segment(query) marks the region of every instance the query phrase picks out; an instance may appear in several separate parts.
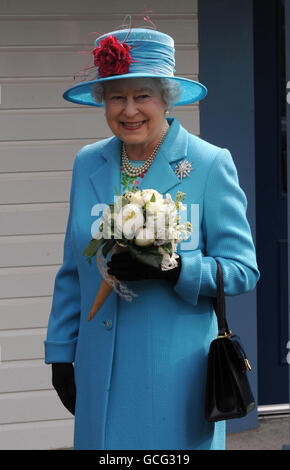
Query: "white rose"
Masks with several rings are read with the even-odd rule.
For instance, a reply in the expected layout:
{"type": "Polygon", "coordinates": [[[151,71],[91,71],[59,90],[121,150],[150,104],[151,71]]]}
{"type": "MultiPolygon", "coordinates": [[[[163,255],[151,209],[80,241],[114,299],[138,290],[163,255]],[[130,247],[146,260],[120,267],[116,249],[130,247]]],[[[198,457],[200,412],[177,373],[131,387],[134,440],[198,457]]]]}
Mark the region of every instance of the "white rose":
{"type": "Polygon", "coordinates": [[[176,208],[171,206],[168,206],[168,210],[166,212],[166,225],[168,226],[172,226],[177,224],[177,220],[178,214],[176,208]]]}
{"type": "Polygon", "coordinates": [[[168,230],[168,239],[178,239],[179,237],[179,231],[177,230],[173,227],[169,227],[168,230]]]}
{"type": "Polygon", "coordinates": [[[102,221],[103,225],[102,229],[103,237],[106,239],[110,239],[112,235],[111,225],[112,223],[112,215],[110,207],[108,206],[105,210],[102,215],[102,221]]]}
{"type": "MultiPolygon", "coordinates": [[[[131,203],[131,200],[134,194],[133,191],[125,191],[124,196],[128,201],[129,199],[131,203]]],[[[122,196],[119,196],[119,198],[122,198],[122,196]]]]}
{"type": "Polygon", "coordinates": [[[171,203],[166,204],[166,211],[168,214],[175,213],[177,214],[177,210],[176,206],[174,202],[169,202],[171,203]]]}
{"type": "Polygon", "coordinates": [[[169,204],[169,203],[173,203],[175,204],[170,194],[171,193],[166,193],[166,195],[165,202],[169,204]]]}
{"type": "Polygon", "coordinates": [[[163,201],[163,196],[157,191],[153,189],[145,189],[143,190],[142,191],[142,196],[144,203],[145,203],[149,202],[153,194],[155,195],[155,201],[161,203],[162,205],[163,201]]]}
{"type": "MultiPolygon", "coordinates": [[[[164,211],[158,211],[155,213],[146,213],[146,226],[156,233],[165,230],[167,225],[166,222],[166,215],[164,211]]],[[[157,237],[160,238],[160,236],[157,237]]]]}
{"type": "Polygon", "coordinates": [[[132,196],[130,198],[131,203],[138,205],[139,207],[143,207],[144,203],[144,201],[142,195],[141,190],[137,190],[136,192],[132,193],[132,196]]]}
{"type": "Polygon", "coordinates": [[[99,240],[99,239],[103,238],[103,233],[100,231],[99,231],[94,234],[92,238],[99,240]]]}
{"type": "Polygon", "coordinates": [[[154,232],[149,228],[144,228],[142,227],[137,230],[136,237],[135,241],[136,245],[141,246],[145,246],[153,244],[154,240],[155,242],[154,232]]]}
{"type": "Polygon", "coordinates": [[[155,202],[147,202],[146,205],[146,210],[148,214],[153,214],[158,215],[158,213],[165,213],[165,208],[166,206],[162,203],[164,202],[157,201],[155,202]]]}
{"type": "Polygon", "coordinates": [[[167,238],[167,231],[165,227],[158,227],[156,233],[156,238],[158,238],[160,240],[166,240],[167,238]]]}
{"type": "Polygon", "coordinates": [[[115,216],[115,225],[117,230],[119,234],[123,234],[125,238],[130,239],[134,238],[138,229],[143,226],[144,222],[144,218],[142,209],[138,205],[130,203],[123,207],[121,211],[115,216]]]}

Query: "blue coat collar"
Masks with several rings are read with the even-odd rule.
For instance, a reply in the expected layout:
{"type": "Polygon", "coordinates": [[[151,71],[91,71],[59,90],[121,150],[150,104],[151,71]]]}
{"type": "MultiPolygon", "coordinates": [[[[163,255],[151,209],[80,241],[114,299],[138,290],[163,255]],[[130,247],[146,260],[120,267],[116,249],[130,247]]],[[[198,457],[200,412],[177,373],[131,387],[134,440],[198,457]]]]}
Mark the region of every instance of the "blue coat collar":
{"type": "MultiPolygon", "coordinates": [[[[174,172],[175,165],[171,164],[187,156],[188,142],[188,132],[182,127],[177,118],[172,118],[167,118],[170,127],[164,140],[149,170],[145,175],[141,183],[138,185],[140,189],[155,189],[164,195],[175,186],[181,184],[179,179],[174,172]]],[[[116,137],[112,137],[102,149],[102,162],[97,170],[90,175],[90,179],[99,201],[106,204],[113,203],[116,194],[115,187],[121,194],[120,183],[120,159],[121,141],[116,137]]]]}

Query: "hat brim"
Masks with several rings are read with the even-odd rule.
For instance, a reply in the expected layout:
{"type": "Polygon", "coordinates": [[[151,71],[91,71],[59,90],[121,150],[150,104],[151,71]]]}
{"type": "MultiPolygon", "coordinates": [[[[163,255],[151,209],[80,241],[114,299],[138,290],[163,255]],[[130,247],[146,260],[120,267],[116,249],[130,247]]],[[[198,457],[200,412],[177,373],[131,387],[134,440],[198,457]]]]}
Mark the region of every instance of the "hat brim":
{"type": "Polygon", "coordinates": [[[119,79],[144,77],[159,78],[168,78],[179,83],[182,91],[180,98],[174,105],[175,106],[187,105],[202,100],[207,94],[207,89],[203,84],[186,78],[173,76],[141,73],[129,73],[127,74],[117,75],[96,79],[78,84],[66,90],[62,95],[64,99],[78,104],[91,106],[104,107],[103,103],[97,103],[94,99],[91,93],[91,89],[96,83],[119,79]]]}

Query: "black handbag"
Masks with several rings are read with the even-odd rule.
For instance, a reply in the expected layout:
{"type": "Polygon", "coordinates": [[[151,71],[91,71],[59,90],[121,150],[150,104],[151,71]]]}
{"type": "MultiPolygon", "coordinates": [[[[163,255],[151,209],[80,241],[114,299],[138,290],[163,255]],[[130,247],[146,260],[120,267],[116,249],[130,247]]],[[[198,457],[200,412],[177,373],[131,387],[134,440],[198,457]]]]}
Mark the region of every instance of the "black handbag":
{"type": "Polygon", "coordinates": [[[239,336],[233,335],[227,324],[225,308],[225,300],[223,280],[223,274],[221,265],[216,259],[217,265],[217,296],[213,300],[213,305],[217,316],[218,328],[218,333],[217,338],[212,341],[209,348],[207,370],[205,404],[205,416],[207,421],[212,422],[243,417],[255,408],[255,403],[248,380],[247,373],[251,367],[241,344],[239,336]]]}

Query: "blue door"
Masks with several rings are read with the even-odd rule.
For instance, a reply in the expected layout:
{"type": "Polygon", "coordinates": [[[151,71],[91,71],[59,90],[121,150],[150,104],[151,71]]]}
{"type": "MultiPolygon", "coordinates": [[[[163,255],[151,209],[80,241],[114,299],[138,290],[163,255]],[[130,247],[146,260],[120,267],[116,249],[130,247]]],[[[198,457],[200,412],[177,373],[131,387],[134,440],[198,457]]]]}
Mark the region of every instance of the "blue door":
{"type": "Polygon", "coordinates": [[[254,0],[253,30],[254,34],[255,117],[256,187],[256,231],[258,264],[261,272],[261,278],[257,291],[258,351],[258,405],[280,404],[289,402],[288,385],[287,345],[288,337],[288,263],[287,230],[287,163],[286,140],[286,84],[285,61],[285,0],[254,0]]]}

